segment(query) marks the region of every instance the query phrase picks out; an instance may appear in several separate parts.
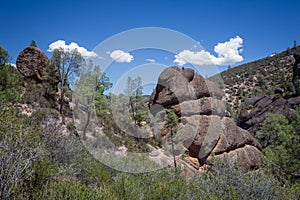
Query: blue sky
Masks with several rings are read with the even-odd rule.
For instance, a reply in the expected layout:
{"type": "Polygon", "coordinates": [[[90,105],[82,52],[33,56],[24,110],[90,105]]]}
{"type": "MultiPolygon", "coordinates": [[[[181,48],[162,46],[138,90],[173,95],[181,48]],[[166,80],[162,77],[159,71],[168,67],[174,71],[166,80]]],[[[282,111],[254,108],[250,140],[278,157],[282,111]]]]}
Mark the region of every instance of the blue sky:
{"type": "MultiPolygon", "coordinates": [[[[118,33],[137,28],[150,27],[159,27],[173,30],[184,34],[198,42],[203,49],[215,57],[219,56],[214,50],[218,43],[225,43],[238,36],[242,39],[241,47],[238,47],[238,54],[244,59],[231,65],[234,66],[268,56],[274,52],[280,52],[292,46],[295,39],[300,45],[300,2],[295,0],[275,1],[254,0],[250,1],[216,1],[184,0],[180,1],[152,0],[148,1],[136,0],[127,1],[105,0],[80,1],[76,0],[54,0],[50,1],[30,0],[26,1],[2,0],[0,6],[1,27],[0,32],[0,45],[6,49],[12,57],[11,63],[14,63],[20,51],[27,46],[33,38],[40,48],[51,58],[51,52],[47,52],[50,44],[58,40],[64,40],[68,46],[72,41],[90,52],[102,42],[118,33]]],[[[165,54],[159,51],[127,52],[135,58],[128,62],[115,62],[116,68],[109,75],[114,76],[118,70],[118,76],[136,66],[153,62],[165,65],[177,65],[181,63],[174,63],[175,55],[165,54]]],[[[225,69],[228,65],[220,66],[219,69],[225,69]]],[[[121,43],[118,50],[124,50],[121,43]]],[[[185,56],[192,52],[182,52],[185,56]]],[[[116,82],[117,76],[111,79],[116,82]]],[[[115,49],[111,49],[110,54],[115,49]]]]}

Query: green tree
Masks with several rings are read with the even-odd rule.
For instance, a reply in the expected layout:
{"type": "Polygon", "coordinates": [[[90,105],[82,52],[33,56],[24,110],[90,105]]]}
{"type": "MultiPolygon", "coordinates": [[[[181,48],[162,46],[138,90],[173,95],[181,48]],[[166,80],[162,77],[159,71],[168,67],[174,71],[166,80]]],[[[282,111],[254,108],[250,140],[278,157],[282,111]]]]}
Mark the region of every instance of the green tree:
{"type": "Polygon", "coordinates": [[[9,55],[7,51],[1,46],[0,47],[0,65],[2,66],[7,63],[9,59],[9,55]]]}
{"type": "Polygon", "coordinates": [[[130,77],[128,77],[127,82],[127,86],[125,90],[125,96],[126,94],[129,98],[129,102],[130,112],[134,121],[135,124],[138,125],[144,120],[146,114],[146,109],[144,104],[144,100],[142,96],[143,92],[142,93],[143,88],[142,85],[142,81],[141,77],[136,77],[138,78],[133,79],[130,77]]]}
{"type": "Polygon", "coordinates": [[[33,47],[37,47],[36,41],[34,40],[32,40],[29,46],[33,47]]]}
{"type": "Polygon", "coordinates": [[[60,103],[59,111],[61,115],[62,113],[62,123],[64,123],[64,112],[63,114],[64,106],[64,101],[66,93],[70,88],[70,84],[69,80],[74,81],[75,76],[78,72],[79,68],[83,62],[83,58],[77,49],[70,51],[66,51],[62,48],[58,48],[60,49],[54,49],[54,51],[51,60],[54,66],[54,68],[58,70],[60,75],[59,81],[60,91],[60,100],[59,105],[60,103]]]}
{"type": "Polygon", "coordinates": [[[300,96],[300,80],[297,80],[294,85],[295,89],[297,95],[300,96]]]}
{"type": "Polygon", "coordinates": [[[176,168],[177,165],[175,157],[174,144],[174,136],[177,132],[178,128],[178,118],[176,114],[172,111],[173,112],[169,112],[166,117],[166,124],[167,128],[170,132],[171,136],[172,154],[173,154],[174,167],[176,168]]]}
{"type": "MultiPolygon", "coordinates": [[[[104,103],[100,100],[102,100],[104,91],[105,91],[113,85],[109,81],[109,77],[106,77],[105,73],[101,71],[100,66],[94,66],[92,61],[90,59],[87,66],[85,65],[81,67],[80,74],[80,79],[76,83],[75,87],[76,91],[76,97],[75,101],[80,104],[81,108],[86,114],[86,119],[84,123],[83,132],[83,139],[86,139],[86,134],[88,126],[90,123],[92,112],[95,107],[96,111],[96,115],[99,109],[104,109],[103,106],[98,104],[104,103]]],[[[81,118],[82,120],[82,115],[81,118]]]]}
{"type": "Polygon", "coordinates": [[[300,167],[299,156],[299,152],[298,148],[300,147],[299,142],[300,144],[299,134],[296,130],[297,125],[300,121],[299,112],[300,114],[299,108],[294,115],[294,120],[291,124],[283,115],[277,114],[269,114],[262,124],[262,129],[255,134],[258,139],[263,146],[263,151],[266,156],[268,161],[273,164],[276,169],[280,169],[280,171],[285,173],[289,175],[294,172],[300,167]]]}
{"type": "Polygon", "coordinates": [[[108,113],[109,109],[108,96],[104,95],[104,92],[111,88],[112,86],[112,84],[108,76],[106,76],[106,73],[99,70],[99,82],[97,83],[95,97],[95,108],[97,116],[99,116],[103,118],[107,118],[108,113]]]}
{"type": "Polygon", "coordinates": [[[19,89],[20,89],[21,82],[20,80],[21,78],[19,74],[16,69],[12,65],[8,64],[10,57],[7,51],[0,46],[0,96],[3,102],[3,98],[4,99],[10,102],[15,102],[19,99],[20,95],[19,89]]]}

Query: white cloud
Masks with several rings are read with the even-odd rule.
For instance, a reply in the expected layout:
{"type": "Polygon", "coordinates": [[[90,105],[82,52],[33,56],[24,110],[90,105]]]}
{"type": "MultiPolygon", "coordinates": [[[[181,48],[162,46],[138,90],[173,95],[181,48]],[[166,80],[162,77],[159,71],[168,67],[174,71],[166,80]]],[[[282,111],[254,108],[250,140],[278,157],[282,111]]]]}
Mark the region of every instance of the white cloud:
{"type": "Polygon", "coordinates": [[[207,52],[203,50],[198,52],[194,52],[189,50],[184,50],[179,53],[180,54],[175,55],[175,59],[174,62],[180,64],[178,65],[182,66],[187,63],[190,63],[196,65],[210,65],[212,64],[215,57],[208,52],[207,52]]]}
{"type": "Polygon", "coordinates": [[[133,56],[129,53],[125,52],[121,50],[115,50],[111,52],[110,51],[110,56],[115,62],[119,62],[121,63],[125,62],[129,63],[134,60],[133,56]]]}
{"type": "Polygon", "coordinates": [[[17,68],[16,65],[17,64],[12,63],[8,63],[15,68],[17,68]]]}
{"type": "Polygon", "coordinates": [[[154,59],[149,59],[151,58],[147,59],[146,60],[146,61],[151,63],[155,63],[156,60],[154,59]]]}
{"type": "Polygon", "coordinates": [[[89,51],[85,48],[78,45],[77,43],[73,42],[71,42],[68,46],[65,41],[61,40],[57,40],[49,45],[48,52],[53,52],[55,48],[56,49],[61,48],[65,51],[72,51],[76,49],[83,57],[96,57],[98,56],[95,52],[91,51],[89,51]]]}
{"type": "Polygon", "coordinates": [[[175,59],[174,62],[181,66],[182,66],[187,63],[190,63],[196,65],[218,65],[222,66],[226,65],[230,65],[243,60],[243,57],[239,54],[242,52],[243,40],[241,37],[237,36],[235,37],[230,39],[230,40],[223,43],[218,43],[214,48],[214,50],[217,55],[217,57],[211,54],[210,52],[203,50],[196,52],[189,50],[184,50],[179,53],[180,54],[175,55],[175,59]]]}

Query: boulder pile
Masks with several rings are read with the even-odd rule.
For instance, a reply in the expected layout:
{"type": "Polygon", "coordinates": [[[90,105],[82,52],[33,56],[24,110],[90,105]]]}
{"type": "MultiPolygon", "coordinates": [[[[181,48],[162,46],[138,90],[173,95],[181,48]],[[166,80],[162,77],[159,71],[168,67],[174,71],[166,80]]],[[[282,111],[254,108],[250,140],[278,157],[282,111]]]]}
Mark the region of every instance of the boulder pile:
{"type": "MultiPolygon", "coordinates": [[[[160,74],[157,85],[150,98],[149,105],[151,111],[154,116],[161,116],[172,111],[178,116],[178,122],[179,128],[173,140],[175,144],[175,151],[177,155],[181,154],[186,150],[191,160],[197,160],[196,166],[200,169],[208,164],[208,161],[214,157],[219,158],[224,162],[231,161],[237,162],[242,168],[247,169],[255,167],[260,164],[262,159],[261,146],[259,143],[249,132],[238,127],[230,117],[226,110],[226,106],[222,100],[223,93],[214,83],[204,79],[203,77],[195,73],[193,69],[173,67],[169,67],[160,74]]],[[[155,122],[159,125],[155,127],[161,127],[154,130],[154,134],[158,137],[167,139],[169,137],[164,124],[164,120],[155,122]]]]}

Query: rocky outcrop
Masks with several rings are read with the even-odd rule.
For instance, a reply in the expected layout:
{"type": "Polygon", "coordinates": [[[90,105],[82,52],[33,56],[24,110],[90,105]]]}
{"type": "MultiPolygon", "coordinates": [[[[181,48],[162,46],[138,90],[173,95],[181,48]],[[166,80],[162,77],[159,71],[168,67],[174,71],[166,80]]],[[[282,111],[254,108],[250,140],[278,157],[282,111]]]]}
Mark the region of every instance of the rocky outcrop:
{"type": "Polygon", "coordinates": [[[300,51],[298,51],[293,54],[295,61],[295,62],[293,66],[293,74],[292,81],[295,86],[296,84],[296,83],[299,79],[300,81],[300,51]]]}
{"type": "MultiPolygon", "coordinates": [[[[241,167],[246,169],[257,166],[261,162],[262,156],[260,151],[261,146],[258,142],[249,132],[238,127],[232,119],[228,117],[225,105],[221,100],[222,96],[222,92],[218,89],[214,83],[206,80],[201,76],[197,74],[191,69],[182,69],[175,67],[170,67],[163,71],[159,77],[157,86],[151,96],[149,104],[150,108],[155,116],[158,116],[171,111],[175,112],[179,119],[179,128],[174,140],[175,151],[178,155],[187,149],[189,157],[198,159],[198,167],[204,167],[212,157],[214,155],[224,161],[233,159],[239,163],[241,167]]],[[[168,135],[162,124],[161,129],[155,129],[154,134],[166,139],[168,135]]],[[[156,124],[165,123],[162,121],[156,124]]]]}
{"type": "Polygon", "coordinates": [[[19,54],[19,55],[16,62],[17,68],[19,71],[23,76],[32,78],[38,80],[42,80],[44,75],[43,72],[48,63],[49,59],[47,57],[39,48],[30,46],[26,48],[19,54]]]}
{"type": "Polygon", "coordinates": [[[239,116],[238,121],[238,126],[249,131],[253,134],[258,130],[260,129],[262,123],[265,119],[269,113],[276,114],[280,114],[284,116],[289,119],[292,115],[294,111],[295,106],[299,105],[300,103],[300,97],[294,97],[286,99],[285,100],[282,96],[276,95],[278,96],[274,96],[254,97],[250,99],[249,99],[246,105],[247,109],[242,110],[239,116]]]}
{"type": "Polygon", "coordinates": [[[167,107],[178,104],[178,103],[190,100],[195,100],[204,97],[208,97],[213,96],[218,99],[221,99],[222,95],[222,91],[218,88],[211,82],[198,75],[196,75],[192,69],[181,69],[177,67],[170,67],[165,70],[160,74],[157,85],[155,89],[150,98],[150,104],[149,102],[150,107],[155,104],[158,104],[167,107]]]}
{"type": "MultiPolygon", "coordinates": [[[[246,129],[253,134],[261,128],[262,123],[265,119],[269,113],[274,114],[279,114],[284,116],[290,120],[292,116],[296,106],[300,105],[300,97],[296,94],[289,96],[290,95],[283,96],[283,91],[279,91],[281,88],[275,90],[276,95],[267,96],[259,97],[257,96],[250,98],[246,104],[246,109],[242,110],[238,118],[237,124],[244,129],[246,129]]],[[[295,61],[293,67],[293,76],[292,81],[295,86],[300,79],[300,51],[294,53],[295,61]]]]}

